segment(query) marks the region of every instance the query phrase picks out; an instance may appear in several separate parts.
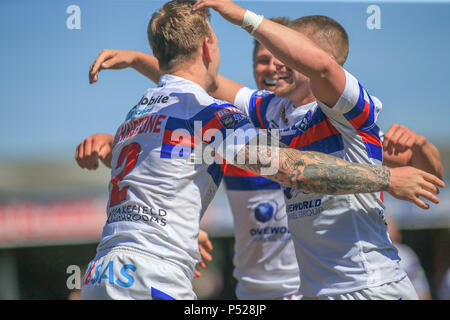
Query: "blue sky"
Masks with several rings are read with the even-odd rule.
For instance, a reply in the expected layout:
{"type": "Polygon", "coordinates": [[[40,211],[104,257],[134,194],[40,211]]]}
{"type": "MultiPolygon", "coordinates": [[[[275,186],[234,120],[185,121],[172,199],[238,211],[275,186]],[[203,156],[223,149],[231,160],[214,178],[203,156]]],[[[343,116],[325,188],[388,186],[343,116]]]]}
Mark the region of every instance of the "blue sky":
{"type": "MultiPolygon", "coordinates": [[[[0,160],[34,160],[39,161],[51,159],[73,160],[75,148],[82,139],[96,132],[114,132],[129,110],[140,98],[145,89],[155,84],[133,70],[117,71],[102,71],[98,84],[88,84],[88,68],[100,51],[106,48],[132,49],[151,53],[146,36],[146,27],[151,14],[162,5],[164,1],[48,0],[1,0],[0,5],[0,89],[1,96],[0,117],[0,160]],[[67,29],[66,21],[70,15],[65,10],[71,5],[78,5],[81,11],[81,29],[67,29]]],[[[385,130],[393,123],[404,124],[424,135],[437,146],[448,146],[450,135],[450,104],[446,96],[450,88],[450,1],[438,1],[422,3],[416,1],[326,1],[239,1],[240,5],[268,17],[284,15],[293,18],[314,14],[328,15],[341,23],[347,30],[350,40],[350,54],[345,67],[359,79],[369,92],[382,100],[384,105],[379,125],[385,130]],[[370,15],[366,11],[371,4],[378,5],[381,13],[381,29],[368,30],[366,22],[370,15]]],[[[220,70],[221,74],[251,87],[255,87],[251,67],[252,39],[246,32],[222,19],[219,15],[213,12],[211,22],[219,38],[222,58],[220,70]]]]}

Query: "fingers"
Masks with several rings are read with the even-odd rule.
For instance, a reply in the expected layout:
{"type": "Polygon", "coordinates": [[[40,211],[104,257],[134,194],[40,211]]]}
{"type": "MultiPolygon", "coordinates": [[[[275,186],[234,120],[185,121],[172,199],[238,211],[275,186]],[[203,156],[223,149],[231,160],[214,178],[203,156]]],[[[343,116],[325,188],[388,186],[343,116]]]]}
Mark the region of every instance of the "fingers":
{"type": "Polygon", "coordinates": [[[443,181],[434,175],[429,173],[425,172],[422,171],[422,177],[427,181],[439,187],[444,188],[445,186],[445,185],[444,181],[443,181]]]}
{"type": "Polygon", "coordinates": [[[418,198],[416,198],[411,201],[419,207],[425,210],[429,209],[429,205],[420,199],[418,198]]]}
{"type": "Polygon", "coordinates": [[[422,183],[421,187],[425,190],[427,190],[427,191],[437,195],[440,193],[440,189],[435,185],[425,180],[422,183]]]}
{"type": "Polygon", "coordinates": [[[421,147],[426,143],[426,138],[418,134],[414,131],[406,127],[401,125],[393,124],[386,133],[383,143],[383,147],[388,154],[396,154],[401,153],[416,146],[421,147]]]}
{"type": "Polygon", "coordinates": [[[111,146],[108,144],[104,144],[103,146],[99,146],[98,149],[98,158],[102,160],[103,160],[110,154],[112,150],[111,151],[111,146]]]}
{"type": "MultiPolygon", "coordinates": [[[[212,261],[212,257],[208,251],[211,251],[213,248],[211,241],[209,239],[208,234],[204,230],[200,230],[198,240],[198,246],[201,257],[201,259],[197,265],[197,267],[199,267],[205,269],[208,267],[205,261],[212,261]]],[[[195,270],[194,277],[200,277],[201,273],[197,270],[195,270]]]]}
{"type": "Polygon", "coordinates": [[[212,257],[210,253],[208,251],[212,250],[212,247],[210,250],[209,248],[205,249],[204,247],[200,246],[199,248],[200,254],[202,258],[203,259],[207,261],[212,261],[212,257]]]}
{"type": "Polygon", "coordinates": [[[193,6],[192,11],[194,12],[203,8],[207,6],[207,1],[203,0],[198,0],[193,6]]]}
{"type": "Polygon", "coordinates": [[[426,210],[430,208],[430,205],[418,197],[421,197],[433,203],[437,204],[441,201],[439,199],[430,192],[425,190],[420,190],[416,195],[411,201],[419,207],[426,210]]]}
{"type": "Polygon", "coordinates": [[[383,148],[390,154],[394,153],[398,154],[398,153],[403,151],[403,146],[399,142],[404,140],[401,140],[409,137],[405,136],[404,137],[405,130],[406,128],[402,126],[396,125],[398,124],[393,124],[386,133],[384,139],[383,144],[383,148]]]}
{"type": "Polygon", "coordinates": [[[95,137],[89,137],[80,143],[76,150],[76,160],[79,166],[84,169],[93,170],[97,169],[99,164],[98,159],[98,152],[102,145],[96,141],[95,137]]]}
{"type": "Polygon", "coordinates": [[[94,62],[90,67],[89,78],[91,84],[98,81],[98,73],[101,69],[105,69],[105,68],[101,66],[103,65],[105,61],[106,61],[114,56],[114,52],[110,50],[103,50],[98,56],[94,62]]]}
{"type": "Polygon", "coordinates": [[[79,144],[76,149],[76,156],[75,156],[77,164],[82,168],[84,168],[84,164],[82,162],[82,156],[84,147],[84,143],[83,142],[79,144]]]}
{"type": "Polygon", "coordinates": [[[399,199],[409,201],[423,209],[430,209],[430,205],[424,201],[428,201],[437,205],[440,201],[437,196],[440,192],[440,188],[446,187],[443,181],[437,177],[421,170],[411,167],[400,167],[395,169],[391,169],[391,178],[393,178],[394,186],[389,192],[395,197],[399,199]]]}
{"type": "Polygon", "coordinates": [[[437,186],[444,187],[445,185],[443,181],[431,174],[424,172],[422,172],[423,181],[418,185],[421,187],[415,195],[412,201],[415,204],[419,207],[426,210],[430,208],[430,205],[423,201],[418,197],[421,197],[435,204],[439,204],[440,199],[434,195],[439,195],[440,191],[437,186]]]}
{"type": "Polygon", "coordinates": [[[115,55],[113,56],[109,56],[106,60],[105,58],[105,62],[102,63],[100,67],[100,70],[104,69],[113,68],[117,63],[117,65],[120,64],[121,60],[115,55]]]}
{"type": "Polygon", "coordinates": [[[426,190],[421,190],[417,195],[424,198],[425,199],[434,203],[437,204],[440,202],[439,198],[438,198],[435,196],[430,192],[426,190]]]}

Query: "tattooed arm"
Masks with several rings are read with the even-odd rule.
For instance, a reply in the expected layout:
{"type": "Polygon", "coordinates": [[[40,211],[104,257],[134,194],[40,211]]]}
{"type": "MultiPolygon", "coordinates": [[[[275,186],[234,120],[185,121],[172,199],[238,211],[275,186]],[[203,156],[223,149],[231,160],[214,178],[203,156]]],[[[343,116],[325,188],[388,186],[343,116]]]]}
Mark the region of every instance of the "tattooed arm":
{"type": "Polygon", "coordinates": [[[323,153],[297,150],[284,145],[276,146],[256,144],[253,140],[239,151],[233,165],[260,175],[289,187],[311,193],[342,194],[365,193],[386,191],[398,199],[409,201],[424,209],[428,209],[429,205],[418,197],[422,197],[434,203],[439,203],[439,199],[432,194],[439,194],[439,187],[444,187],[443,181],[432,175],[412,167],[401,167],[392,169],[382,166],[352,163],[323,153]],[[273,169],[268,170],[268,166],[273,169]]]}

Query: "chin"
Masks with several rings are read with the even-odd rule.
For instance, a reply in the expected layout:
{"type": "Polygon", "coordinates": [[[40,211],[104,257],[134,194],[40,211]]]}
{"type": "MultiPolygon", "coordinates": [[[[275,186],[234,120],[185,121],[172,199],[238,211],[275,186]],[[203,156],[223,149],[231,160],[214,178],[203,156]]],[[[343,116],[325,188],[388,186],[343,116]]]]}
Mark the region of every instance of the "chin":
{"type": "Polygon", "coordinates": [[[261,87],[265,90],[266,90],[274,92],[275,88],[275,86],[269,86],[265,85],[261,87]]]}
{"type": "Polygon", "coordinates": [[[275,96],[283,98],[288,98],[288,92],[287,92],[281,88],[277,88],[275,87],[272,91],[274,92],[275,96]]]}

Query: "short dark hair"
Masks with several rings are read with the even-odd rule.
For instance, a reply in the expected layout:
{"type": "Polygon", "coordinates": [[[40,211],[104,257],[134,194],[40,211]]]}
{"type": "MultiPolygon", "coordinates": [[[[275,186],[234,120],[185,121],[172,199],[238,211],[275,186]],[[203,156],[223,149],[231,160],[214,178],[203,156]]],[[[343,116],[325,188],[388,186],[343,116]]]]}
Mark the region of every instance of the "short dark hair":
{"type": "Polygon", "coordinates": [[[300,32],[305,35],[325,51],[334,56],[336,60],[340,65],[344,64],[348,56],[349,50],[349,39],[346,30],[336,21],[329,17],[318,15],[310,15],[312,16],[307,16],[296,19],[290,22],[288,26],[293,29],[300,32]]]}

